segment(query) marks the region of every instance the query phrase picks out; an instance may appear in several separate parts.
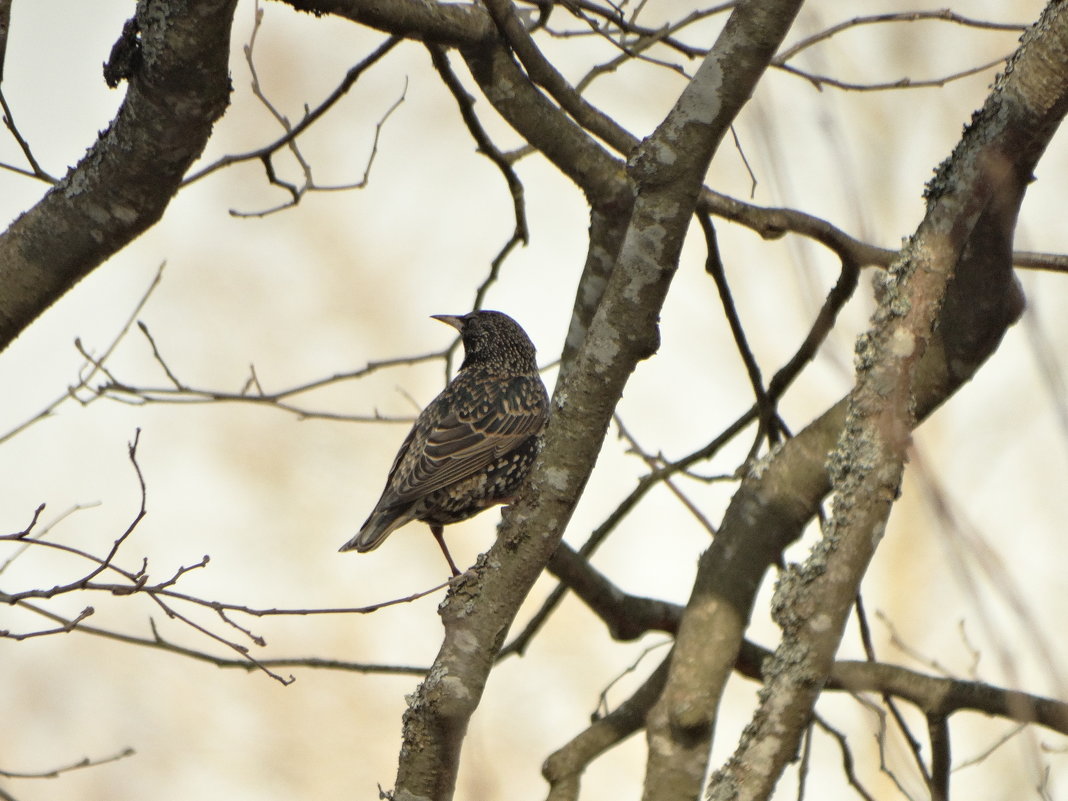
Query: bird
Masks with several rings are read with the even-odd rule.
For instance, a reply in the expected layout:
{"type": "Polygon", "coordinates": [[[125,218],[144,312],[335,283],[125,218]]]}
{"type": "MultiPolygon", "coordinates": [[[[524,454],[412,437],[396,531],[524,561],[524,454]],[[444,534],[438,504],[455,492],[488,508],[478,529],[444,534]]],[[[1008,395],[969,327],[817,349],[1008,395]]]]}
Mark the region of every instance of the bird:
{"type": "Polygon", "coordinates": [[[442,527],[468,519],[494,505],[510,503],[523,484],[541,448],[541,435],[549,416],[549,399],[537,368],[535,347],[522,327],[509,316],[499,311],[478,310],[462,315],[431,315],[435,319],[459,330],[465,356],[453,380],[421,411],[394,459],[382,495],[356,535],[342,546],[339,551],[373,551],[395,530],[413,520],[426,522],[443,553],[454,576],[461,575],[444,542],[442,527]]]}

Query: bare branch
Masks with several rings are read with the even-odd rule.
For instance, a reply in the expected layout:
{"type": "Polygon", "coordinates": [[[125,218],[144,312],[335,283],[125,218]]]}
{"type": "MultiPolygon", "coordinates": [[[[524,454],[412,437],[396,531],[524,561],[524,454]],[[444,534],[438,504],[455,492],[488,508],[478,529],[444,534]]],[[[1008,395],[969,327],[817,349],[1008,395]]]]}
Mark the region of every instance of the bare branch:
{"type": "Polygon", "coordinates": [[[817,74],[786,64],[775,64],[779,69],[806,79],[816,88],[822,90],[824,86],[850,91],[875,92],[899,89],[917,89],[942,87],[951,82],[993,69],[1004,64],[1008,55],[950,74],[930,79],[916,79],[905,77],[893,81],[864,83],[844,81],[827,76],[817,74]]]}
{"type": "Polygon", "coordinates": [[[75,629],[86,619],[95,613],[95,609],[88,605],[75,617],[70,619],[58,627],[19,633],[4,629],[0,629],[0,638],[9,639],[15,641],[22,641],[30,639],[58,634],[69,633],[75,629]]]}
{"type": "Polygon", "coordinates": [[[384,58],[401,40],[396,36],[389,37],[373,52],[350,69],[336,88],[313,110],[306,109],[303,118],[294,125],[270,101],[261,88],[253,56],[254,47],[263,16],[262,10],[257,3],[254,9],[254,22],[249,42],[244,46],[244,54],[251,74],[253,93],[268,110],[286,132],[272,143],[245,153],[225,156],[197,171],[182,182],[184,187],[212,173],[237,163],[256,160],[263,162],[270,183],[285,188],[291,195],[290,201],[263,211],[251,212],[230,211],[233,216],[262,216],[296,205],[307,191],[333,191],[364,188],[367,184],[371,167],[374,162],[383,125],[404,100],[404,92],[387,110],[376,126],[372,147],[362,181],[339,186],[321,186],[315,183],[310,167],[297,146],[296,139],[321,118],[343,97],[369,68],[384,58]],[[304,174],[304,184],[299,186],[282,181],[275,173],[272,157],[281,148],[288,148],[294,155],[304,174]]]}
{"type": "Polygon", "coordinates": [[[297,10],[310,12],[316,15],[331,14],[399,37],[440,44],[444,46],[468,47],[485,45],[496,35],[493,23],[483,6],[471,3],[382,3],[375,0],[280,0],[297,10]]]}
{"type": "MultiPolygon", "coordinates": [[[[914,762],[927,787],[935,795],[935,782],[922,757],[922,747],[918,739],[912,732],[892,697],[889,693],[884,693],[882,699],[884,704],[908,747],[914,762]]],[[[855,610],[859,625],[861,638],[866,657],[869,663],[878,663],[862,597],[858,594],[855,603],[855,610]]]]}
{"type": "Polygon", "coordinates": [[[40,515],[43,511],[45,507],[44,502],[36,508],[29,524],[24,529],[9,536],[14,539],[23,539],[27,537],[36,525],[39,519],[40,515]]]}
{"type": "Polygon", "coordinates": [[[842,732],[832,726],[818,714],[814,714],[813,722],[832,737],[836,741],[842,756],[843,770],[850,785],[864,801],[875,801],[874,797],[869,793],[856,776],[854,759],[846,737],[842,732]]]}
{"type": "Polygon", "coordinates": [[[6,55],[7,43],[10,27],[10,19],[12,0],[0,0],[0,82],[2,82],[6,55]]]}
{"type": "Polygon", "coordinates": [[[561,107],[585,129],[607,142],[616,142],[634,138],[612,118],[589,103],[575,90],[541,52],[520,20],[510,0],[486,0],[486,6],[502,34],[519,58],[533,82],[545,88],[561,107]]]}
{"type": "Polygon", "coordinates": [[[955,772],[960,771],[986,761],[993,753],[1010,740],[1027,728],[1027,724],[1021,723],[1011,728],[1003,735],[996,740],[988,747],[984,749],[971,758],[959,761],[951,768],[955,772]]]}
{"type": "MultiPolygon", "coordinates": [[[[10,165],[0,163],[0,166],[10,171],[29,177],[33,177],[50,184],[55,184],[58,180],[43,170],[34,156],[29,144],[20,132],[15,122],[13,113],[1,88],[0,89],[0,107],[3,113],[3,124],[13,136],[30,167],[29,171],[10,165]]],[[[3,28],[3,38],[6,46],[6,21],[0,18],[0,24],[3,28]]],[[[2,61],[0,61],[0,70],[2,70],[2,61]]],[[[9,9],[9,0],[7,0],[9,9]]]]}
{"type": "Polygon", "coordinates": [[[951,748],[948,721],[944,715],[933,714],[928,716],[927,721],[932,754],[929,784],[932,801],[946,801],[950,798],[949,785],[952,764],[951,759],[951,748]]]}
{"type": "Polygon", "coordinates": [[[541,771],[551,786],[546,801],[578,801],[581,774],[596,758],[643,728],[649,710],[659,696],[666,678],[669,655],[629,698],[612,711],[595,719],[589,727],[547,758],[541,771]]]}
{"type": "Polygon", "coordinates": [[[497,166],[505,180],[512,198],[515,221],[515,226],[512,235],[493,260],[489,274],[476,291],[472,309],[480,308],[491,285],[496,282],[501,267],[508,254],[519,244],[529,244],[529,233],[526,214],[523,186],[508,157],[495,146],[474,111],[474,100],[466,91],[452,69],[445,51],[438,46],[428,45],[434,67],[456,101],[465,124],[478,146],[478,150],[497,166]]]}
{"type": "Polygon", "coordinates": [[[0,108],[3,114],[3,123],[12,135],[30,166],[30,170],[0,163],[0,167],[16,173],[43,180],[48,183],[55,183],[56,179],[44,172],[35,158],[29,145],[16,126],[13,113],[3,92],[2,86],[10,24],[12,0],[0,0],[0,108]]]}
{"type": "MultiPolygon", "coordinates": [[[[262,11],[256,6],[256,19],[249,44],[243,49],[252,75],[254,93],[276,118],[285,130],[285,134],[269,144],[255,150],[244,153],[225,156],[198,170],[183,181],[183,186],[190,184],[216,171],[244,161],[265,160],[283,147],[291,147],[300,161],[304,163],[299,154],[292,146],[296,139],[329,111],[352,87],[367,70],[381,59],[400,42],[400,38],[392,36],[386,39],[375,51],[352,67],[334,90],[314,109],[306,111],[302,119],[295,125],[291,125],[286,117],[276,110],[260,89],[252,55],[253,43],[262,18],[262,11]]],[[[386,113],[386,119],[397,104],[386,113]]]]}
{"type": "Polygon", "coordinates": [[[755,396],[758,415],[758,432],[745,462],[750,462],[756,456],[762,440],[766,437],[770,448],[778,442],[781,431],[780,420],[773,401],[764,387],[760,369],[750,348],[726,280],[726,275],[720,256],[714,227],[708,214],[698,213],[698,218],[705,236],[706,252],[705,271],[713,278],[736,346],[744,364],[755,396]]]}
{"type": "Polygon", "coordinates": [[[989,30],[1022,33],[1028,26],[1020,24],[1000,23],[974,18],[966,17],[947,8],[945,9],[902,12],[859,16],[831,26],[796,43],[776,56],[776,64],[783,64],[804,50],[818,43],[823,42],[842,32],[869,25],[901,22],[905,23],[921,21],[944,21],[967,27],[989,30]]]}
{"type": "MultiPolygon", "coordinates": [[[[133,311],[110,343],[99,357],[86,357],[86,362],[78,370],[79,380],[73,385],[69,386],[65,392],[32,417],[0,436],[0,445],[37,422],[53,415],[61,405],[73,399],[78,399],[78,394],[81,390],[86,389],[133,324],[161,280],[165,262],[158,267],[152,280],[135,306],[133,311]]],[[[84,405],[90,401],[80,400],[84,405]]],[[[75,344],[81,350],[80,343],[75,344]]]]}
{"type": "MultiPolygon", "coordinates": [[[[248,671],[256,670],[261,665],[267,668],[302,667],[314,669],[326,669],[373,674],[425,675],[429,668],[421,667],[352,662],[309,657],[261,659],[256,663],[246,658],[228,659],[206,652],[182,646],[164,639],[153,624],[151,638],[138,637],[82,624],[70,630],[128,644],[161,650],[224,668],[238,668],[248,671]]],[[[27,601],[18,601],[18,606],[59,623],[65,631],[70,624],[71,620],[27,601]]],[[[334,610],[341,613],[346,610],[334,610]]]]}
{"type": "MultiPolygon", "coordinates": [[[[170,369],[149,333],[146,325],[139,322],[139,326],[151,344],[153,355],[173,385],[168,387],[138,386],[122,381],[110,373],[108,382],[93,386],[88,385],[89,376],[82,379],[78,389],[91,400],[100,397],[137,405],[153,403],[176,404],[242,403],[270,406],[304,419],[323,419],[365,422],[411,423],[412,418],[408,416],[388,416],[376,412],[370,415],[351,415],[310,409],[287,402],[292,398],[343,382],[360,379],[385,369],[420,364],[445,358],[450,350],[368,362],[361,368],[324,377],[271,392],[265,391],[257,378],[253,366],[241,390],[236,392],[194,386],[182,380],[170,369]]],[[[105,372],[104,363],[106,355],[98,359],[87,357],[94,371],[105,372]]],[[[44,416],[39,414],[34,420],[44,416]]]]}
{"type": "Polygon", "coordinates": [[[96,140],[83,159],[32,208],[13,222],[0,238],[0,284],[10,290],[0,294],[0,349],[5,348],[19,333],[78,281],[156,222],[170,202],[186,170],[201,153],[214,124],[227,107],[230,89],[227,67],[234,0],[222,0],[205,7],[175,6],[166,13],[155,13],[142,4],[143,18],[138,17],[142,55],[140,69],[128,79],[125,99],[112,125],[96,140]]]}
{"type": "Polygon", "coordinates": [[[39,772],[19,772],[0,769],[0,776],[7,778],[33,779],[42,778],[57,778],[63,774],[77,770],[94,767],[117,761],[132,756],[136,753],[134,749],[128,747],[114,754],[97,759],[85,757],[76,762],[39,772]]]}
{"type": "MultiPolygon", "coordinates": [[[[1033,721],[1057,731],[1068,732],[1068,703],[1017,693],[984,684],[921,674],[898,666],[875,662],[840,661],[834,664],[826,687],[828,691],[877,692],[890,701],[898,697],[913,703],[926,714],[946,721],[953,712],[971,710],[1018,720],[1033,721]]],[[[571,553],[565,559],[567,570],[555,570],[607,626],[613,637],[630,640],[650,630],[675,631],[682,616],[682,607],[660,601],[627,595],[562,544],[552,563],[560,564],[561,555],[571,553]]],[[[643,726],[648,708],[663,687],[665,662],[630,700],[614,712],[595,720],[592,726],[547,760],[544,772],[551,785],[549,799],[575,799],[580,775],[592,760],[643,726]]],[[[762,682],[762,667],[773,654],[765,648],[744,641],[733,669],[745,676],[762,682]]],[[[817,716],[815,721],[838,741],[843,757],[843,766],[850,784],[868,801],[872,798],[856,776],[852,756],[844,736],[817,716]]]]}
{"type": "MultiPolygon", "coordinates": [[[[624,424],[620,416],[617,412],[612,417],[619,430],[619,435],[629,443],[630,451],[639,456],[647,466],[656,471],[666,464],[661,456],[655,456],[645,451],[624,424]]],[[[715,527],[705,514],[686,495],[670,477],[663,477],[662,481],[665,485],[686,509],[711,536],[715,536],[715,527]]]]}
{"type": "MultiPolygon", "coordinates": [[[[197,563],[179,567],[171,577],[150,584],[146,559],[135,573],[114,564],[118,552],[146,516],[147,488],[137,457],[140,432],[139,428],[128,448],[128,455],[137,479],[140,497],[139,508],[126,528],[114,541],[109,551],[102,558],[72,546],[40,539],[26,539],[43,507],[39,507],[27,530],[0,537],[0,542],[7,541],[65,552],[88,560],[93,565],[84,576],[68,583],[13,592],[0,592],[0,602],[23,605],[60,623],[61,627],[24,633],[0,631],[0,638],[21,640],[84,629],[82,622],[94,613],[93,607],[87,607],[74,619],[51,614],[26,602],[31,599],[56,597],[78,591],[103,592],[116,596],[145,595],[167,615],[215,642],[238,653],[242,658],[284,685],[292,682],[294,677],[284,678],[250,654],[249,648],[217,633],[179,610],[173,602],[178,601],[214,611],[223,622],[256,645],[265,646],[264,639],[233,620],[228,613],[237,612],[254,616],[371,613],[387,606],[410,602],[440,590],[448,585],[443,584],[407,597],[358,608],[308,609],[254,609],[246,606],[206,600],[176,591],[173,587],[187,572],[205,567],[210,559],[206,555],[197,563]],[[106,583],[95,580],[106,571],[123,578],[122,583],[106,583]]],[[[153,625],[157,647],[171,647],[156,633],[153,625]]],[[[128,639],[146,645],[146,641],[114,635],[119,639],[128,639]]],[[[104,637],[112,634],[97,630],[104,637]]]]}
{"type": "Polygon", "coordinates": [[[655,29],[640,25],[635,21],[642,4],[637,5],[629,19],[623,12],[623,6],[612,3],[602,6],[588,0],[570,0],[565,6],[588,25],[594,33],[612,38],[626,56],[628,50],[637,54],[648,45],[660,42],[690,59],[702,58],[708,53],[707,49],[686,44],[673,35],[697,22],[733,9],[737,6],[738,2],[726,2],[695,10],[677,22],[660,29],[655,29]],[[593,20],[598,17],[603,18],[608,25],[599,25],[593,20]],[[627,41],[628,36],[636,41],[627,41]]]}
{"type": "Polygon", "coordinates": [[[1033,168],[1068,107],[1068,77],[1059,73],[1051,81],[1049,71],[1063,71],[1068,30],[1068,13],[1054,4],[1026,37],[1009,71],[992,93],[952,158],[943,165],[928,189],[928,216],[893,269],[872,331],[858,343],[858,384],[852,395],[839,451],[832,460],[836,483],[835,519],[803,568],[787,572],[780,583],[773,612],[785,635],[768,673],[766,689],[753,723],[730,762],[714,775],[708,797],[765,798],[797,746],[797,722],[809,716],[820,685],[829,672],[859,582],[879,540],[899,483],[908,435],[922,411],[926,370],[920,359],[927,349],[948,360],[948,379],[974,371],[974,353],[987,354],[1020,311],[1019,295],[1012,291],[1011,244],[1018,208],[1033,168]],[[1028,93],[1029,83],[1038,77],[1055,92],[1028,93]],[[987,296],[983,289],[992,283],[1010,292],[987,296]],[[737,796],[739,771],[748,777],[743,793],[737,796]],[[946,340],[934,335],[937,320],[946,340]]]}
{"type": "Polygon", "coordinates": [[[1026,251],[1016,251],[1013,255],[1014,266],[1021,268],[1052,271],[1057,272],[1068,272],[1068,255],[1062,254],[1039,253],[1026,251]]]}

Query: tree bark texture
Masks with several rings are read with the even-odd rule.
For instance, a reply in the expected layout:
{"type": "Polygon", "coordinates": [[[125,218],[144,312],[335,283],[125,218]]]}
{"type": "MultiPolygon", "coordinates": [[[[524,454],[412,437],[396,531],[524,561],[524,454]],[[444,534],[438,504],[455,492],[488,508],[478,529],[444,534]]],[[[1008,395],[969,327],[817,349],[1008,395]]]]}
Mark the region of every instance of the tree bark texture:
{"type": "MultiPolygon", "coordinates": [[[[702,556],[689,604],[674,617],[676,647],[633,705],[587,736],[589,751],[608,746],[618,727],[637,727],[642,713],[649,746],[644,801],[691,801],[701,795],[720,698],[745,646],[744,633],[766,572],[811,521],[828,492],[835,491],[834,518],[809,561],[784,573],[774,600],[784,640],[767,665],[760,706],[731,760],[714,774],[708,797],[767,799],[798,746],[818,695],[834,678],[834,658],[856,591],[881,537],[897,493],[912,428],[974,375],[1023,308],[1011,261],[1016,217],[1032,171],[1068,107],[1068,10],[1054,1],[1028,35],[955,150],[929,186],[926,218],[883,280],[872,328],[857,344],[857,383],[851,394],[755,465],[740,484],[711,546],[702,556]]],[[[890,263],[891,253],[829,231],[792,210],[765,210],[716,194],[702,185],[712,154],[770,64],[803,0],[741,0],[714,45],[657,131],[640,141],[586,101],[546,61],[506,0],[469,4],[366,0],[281,0],[299,10],[332,14],[397,35],[457,49],[485,97],[514,129],[581,189],[591,205],[590,237],[542,453],[524,496],[505,513],[499,539],[474,568],[455,580],[440,610],[445,636],[432,669],[408,702],[394,800],[452,799],[467,726],[516,612],[558,545],[595,463],[617,403],[635,366],[659,348],[658,318],[695,208],[741,222],[771,238],[791,226],[832,247],[853,266],[890,263]]],[[[228,103],[230,30],[236,0],[141,0],[109,75],[128,81],[127,95],[115,120],[76,167],[0,237],[0,351],[72,286],[159,219],[228,103]]],[[[572,798],[580,767],[561,758],[549,768],[562,778],[553,791],[572,798]]],[[[0,56],[10,3],[0,0],[0,56]]],[[[871,677],[854,666],[855,687],[871,677]]]]}
{"type": "Polygon", "coordinates": [[[0,351],[75,284],[160,219],[190,165],[202,152],[213,126],[227,106],[230,90],[228,71],[231,24],[236,0],[139,0],[134,25],[129,25],[116,52],[121,53],[121,67],[113,62],[114,76],[127,81],[127,95],[115,119],[79,162],[43,199],[13,222],[0,239],[0,351]]]}
{"type": "MultiPolygon", "coordinates": [[[[563,366],[553,397],[553,409],[544,449],[523,498],[505,515],[499,539],[476,568],[457,582],[440,610],[445,627],[444,642],[428,678],[413,695],[404,722],[404,739],[394,796],[397,801],[452,798],[463,734],[482,694],[492,662],[521,603],[555,549],[594,464],[619,396],[637,362],[655,353],[659,343],[657,321],[712,154],[740,108],[744,105],[791,23],[801,3],[781,1],[743,3],[736,8],[721,35],[666,119],[629,159],[627,173],[634,191],[634,205],[617,257],[587,331],[569,364],[563,366]]],[[[506,92],[486,91],[492,102],[515,98],[516,87],[506,92]]],[[[488,81],[475,67],[476,81],[488,81]]]]}
{"type": "MultiPolygon", "coordinates": [[[[841,436],[828,464],[834,495],[834,515],[820,542],[804,565],[787,569],[777,589],[772,610],[783,629],[783,641],[765,668],[765,684],[758,709],[730,761],[712,776],[709,799],[768,799],[786,764],[795,757],[815,702],[829,676],[845,623],[898,493],[910,432],[920,418],[968,379],[991,352],[1023,307],[1011,266],[1012,239],[1019,207],[1034,167],[1068,108],[1068,16],[1062,4],[1054,3],[1029,33],[952,155],[929,186],[927,215],[884,281],[872,328],[857,344],[857,382],[846,403],[841,436]]],[[[738,621],[747,620],[753,597],[725,599],[705,576],[697,582],[703,596],[693,609],[713,609],[702,634],[733,649],[738,621]]],[[[719,696],[723,685],[691,686],[688,691],[719,696]]],[[[723,526],[716,549],[739,545],[723,526]]],[[[681,629],[675,660],[685,647],[681,629]]],[[[754,503],[740,494],[734,501],[754,503]]],[[[760,504],[749,510],[761,515],[760,504]]]]}

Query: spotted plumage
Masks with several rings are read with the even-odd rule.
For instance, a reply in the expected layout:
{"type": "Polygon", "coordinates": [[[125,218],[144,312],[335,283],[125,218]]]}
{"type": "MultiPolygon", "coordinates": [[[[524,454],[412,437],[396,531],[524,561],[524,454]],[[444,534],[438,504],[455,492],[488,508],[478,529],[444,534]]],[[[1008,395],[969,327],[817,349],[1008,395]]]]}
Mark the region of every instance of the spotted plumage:
{"type": "Polygon", "coordinates": [[[421,412],[394,460],[382,496],[358,533],[339,550],[366,552],[378,547],[391,532],[414,519],[428,523],[455,575],[459,573],[442,539],[442,526],[470,518],[487,507],[510,501],[523,483],[540,448],[540,434],[547,420],[549,405],[546,390],[538,374],[534,346],[522,328],[506,314],[493,311],[477,311],[461,316],[437,315],[433,317],[456,328],[461,333],[465,354],[459,371],[440,394],[421,412]]]}

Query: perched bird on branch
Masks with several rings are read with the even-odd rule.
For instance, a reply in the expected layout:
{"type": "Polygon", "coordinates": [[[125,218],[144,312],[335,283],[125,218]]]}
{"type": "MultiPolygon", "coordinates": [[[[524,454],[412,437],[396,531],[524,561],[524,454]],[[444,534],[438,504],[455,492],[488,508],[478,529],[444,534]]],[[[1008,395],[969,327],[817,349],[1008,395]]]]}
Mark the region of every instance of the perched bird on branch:
{"type": "Polygon", "coordinates": [[[465,520],[493,505],[509,503],[521,487],[540,448],[540,435],[548,418],[549,400],[537,368],[534,346],[524,330],[510,317],[497,311],[475,311],[462,316],[433,315],[437,319],[458,329],[466,354],[458,372],[439,395],[420,413],[393,462],[383,493],[360,531],[339,550],[365,552],[376,549],[392,531],[416,519],[428,523],[455,576],[460,574],[443,540],[443,526],[465,520]]]}

